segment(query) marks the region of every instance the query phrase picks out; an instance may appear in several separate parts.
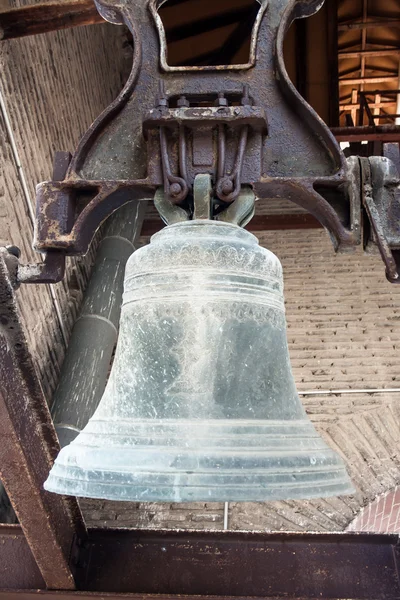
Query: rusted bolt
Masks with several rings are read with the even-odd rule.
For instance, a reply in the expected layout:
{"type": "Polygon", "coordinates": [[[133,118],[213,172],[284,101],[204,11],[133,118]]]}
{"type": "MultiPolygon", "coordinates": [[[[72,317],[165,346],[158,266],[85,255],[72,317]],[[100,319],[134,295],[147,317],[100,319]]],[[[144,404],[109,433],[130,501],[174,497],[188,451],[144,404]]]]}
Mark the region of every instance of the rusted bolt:
{"type": "Polygon", "coordinates": [[[173,183],[170,187],[170,195],[173,197],[177,197],[182,191],[181,185],[178,183],[173,183]]]}
{"type": "Polygon", "coordinates": [[[219,92],[218,94],[218,98],[215,103],[216,106],[222,106],[226,107],[228,106],[228,102],[223,92],[219,92]]]}
{"type": "Polygon", "coordinates": [[[225,178],[222,183],[221,186],[221,190],[224,196],[225,195],[229,195],[233,190],[233,182],[231,179],[225,178]]]}
{"type": "Polygon", "coordinates": [[[164,83],[161,79],[159,82],[159,95],[157,99],[157,106],[161,108],[167,108],[168,106],[168,100],[165,93],[165,88],[164,83]]]}
{"type": "Polygon", "coordinates": [[[182,95],[178,100],[177,102],[177,106],[180,107],[189,107],[190,105],[189,101],[187,100],[186,96],[182,95]]]}
{"type": "Polygon", "coordinates": [[[249,85],[244,83],[243,90],[242,105],[245,106],[250,106],[251,104],[251,103],[249,95],[249,85]]]}

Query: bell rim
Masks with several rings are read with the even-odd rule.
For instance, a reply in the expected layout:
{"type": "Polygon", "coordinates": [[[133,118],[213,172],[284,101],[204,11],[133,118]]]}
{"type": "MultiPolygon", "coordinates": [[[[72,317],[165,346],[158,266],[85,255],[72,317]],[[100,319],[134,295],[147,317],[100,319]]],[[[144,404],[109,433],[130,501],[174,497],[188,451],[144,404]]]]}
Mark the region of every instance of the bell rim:
{"type": "MultiPolygon", "coordinates": [[[[248,420],[209,422],[209,428],[203,431],[208,440],[193,440],[193,447],[185,447],[181,436],[177,435],[184,425],[181,420],[170,419],[168,434],[172,433],[169,445],[153,431],[153,439],[146,432],[153,421],[141,422],[141,431],[134,427],[135,436],[121,437],[122,444],[113,447],[110,423],[108,423],[109,432],[93,433],[97,422],[92,422],[71,445],[61,450],[44,488],[52,492],[82,497],[145,502],[240,501],[266,501],[330,497],[355,493],[342,458],[328,446],[309,421],[269,421],[249,423],[248,420]],[[238,437],[245,443],[230,443],[232,427],[243,432],[238,437]],[[280,434],[287,443],[287,449],[274,445],[280,434]],[[255,445],[248,443],[249,436],[255,437],[255,445]],[[221,441],[229,441],[229,447],[221,446],[221,441]],[[147,438],[152,440],[151,444],[140,443],[147,438]],[[282,435],[286,426],[286,435],[282,435]]],[[[165,431],[166,422],[156,424],[165,431]]]]}
{"type": "MultiPolygon", "coordinates": [[[[247,484],[239,487],[235,483],[228,485],[219,485],[217,478],[212,487],[201,485],[189,485],[186,480],[177,486],[171,485],[159,486],[156,481],[156,473],[153,487],[149,486],[148,473],[145,483],[140,484],[140,477],[137,485],[127,484],[116,484],[114,480],[106,481],[91,481],[88,477],[88,471],[80,470],[84,475],[82,479],[67,477],[57,474],[52,471],[44,486],[45,490],[49,492],[78,497],[82,498],[105,499],[112,501],[133,502],[241,502],[268,502],[286,500],[304,500],[316,498],[327,498],[354,494],[355,490],[344,466],[339,470],[340,476],[324,483],[307,482],[294,486],[292,482],[267,487],[260,482],[251,485],[247,484]]],[[[92,471],[92,476],[96,473],[92,471]]]]}

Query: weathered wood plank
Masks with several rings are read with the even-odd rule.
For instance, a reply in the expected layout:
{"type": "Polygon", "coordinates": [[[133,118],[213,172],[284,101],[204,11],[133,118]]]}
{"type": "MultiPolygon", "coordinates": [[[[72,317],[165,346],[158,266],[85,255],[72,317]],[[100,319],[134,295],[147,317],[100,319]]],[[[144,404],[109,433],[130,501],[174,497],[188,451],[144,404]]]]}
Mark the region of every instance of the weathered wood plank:
{"type": "Polygon", "coordinates": [[[97,11],[94,3],[90,0],[64,0],[62,1],[50,2],[34,4],[30,4],[26,6],[0,10],[0,40],[16,38],[79,26],[100,23],[104,21],[97,11]]]}

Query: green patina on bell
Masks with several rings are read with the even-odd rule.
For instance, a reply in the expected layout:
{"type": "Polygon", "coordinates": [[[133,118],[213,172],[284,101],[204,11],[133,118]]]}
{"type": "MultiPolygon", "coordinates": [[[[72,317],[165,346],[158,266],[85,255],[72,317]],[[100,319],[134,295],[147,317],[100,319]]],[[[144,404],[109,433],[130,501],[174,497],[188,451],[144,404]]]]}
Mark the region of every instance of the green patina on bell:
{"type": "Polygon", "coordinates": [[[166,228],[153,237],[150,244],[136,251],[128,261],[117,352],[109,381],[100,405],[87,426],[72,443],[61,451],[45,485],[48,491],[85,497],[135,501],[260,501],[331,496],[351,493],[353,489],[341,458],[325,444],[306,415],[297,393],[291,370],[287,344],[281,264],[275,255],[260,246],[253,235],[235,225],[205,219],[179,223],[166,228]]]}

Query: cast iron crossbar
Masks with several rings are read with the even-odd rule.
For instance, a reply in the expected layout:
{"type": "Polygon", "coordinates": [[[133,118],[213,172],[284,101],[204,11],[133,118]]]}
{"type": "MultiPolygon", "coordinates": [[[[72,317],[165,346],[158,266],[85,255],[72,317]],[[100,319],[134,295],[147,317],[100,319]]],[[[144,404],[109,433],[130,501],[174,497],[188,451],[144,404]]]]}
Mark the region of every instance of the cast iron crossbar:
{"type": "Polygon", "coordinates": [[[119,594],[126,594],[137,599],[189,597],[248,598],[270,598],[281,597],[319,599],[394,600],[400,598],[400,588],[398,576],[399,557],[398,536],[348,533],[326,534],[142,530],[89,530],[88,540],[77,564],[77,582],[80,592],[44,593],[44,585],[21,530],[16,526],[0,529],[0,591],[0,598],[34,598],[39,594],[52,600],[58,598],[124,598],[119,594]],[[17,584],[21,591],[11,594],[7,587],[15,588],[17,584]]]}

